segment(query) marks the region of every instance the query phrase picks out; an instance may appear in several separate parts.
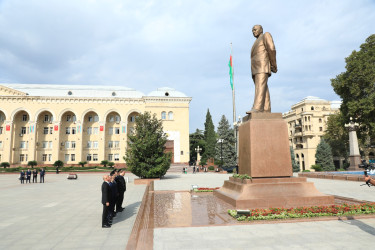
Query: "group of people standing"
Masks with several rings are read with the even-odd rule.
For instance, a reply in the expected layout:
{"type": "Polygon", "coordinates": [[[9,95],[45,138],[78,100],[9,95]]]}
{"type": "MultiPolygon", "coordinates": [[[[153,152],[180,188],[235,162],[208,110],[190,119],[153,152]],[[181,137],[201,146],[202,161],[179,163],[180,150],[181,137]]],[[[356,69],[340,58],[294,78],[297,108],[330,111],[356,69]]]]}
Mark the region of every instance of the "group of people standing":
{"type": "MultiPolygon", "coordinates": [[[[37,183],[38,170],[37,169],[33,169],[31,172],[29,168],[25,173],[24,170],[21,170],[19,180],[20,178],[21,184],[24,184],[26,179],[26,183],[29,182],[30,184],[31,174],[33,177],[33,182],[37,183]]],[[[44,183],[44,181],[45,171],[43,167],[40,171],[40,183],[44,183]]]]}
{"type": "Polygon", "coordinates": [[[126,190],[126,184],[124,176],[125,174],[125,170],[114,170],[108,175],[103,175],[103,181],[101,189],[102,193],[103,214],[102,215],[102,228],[110,228],[112,224],[113,218],[116,217],[116,213],[122,212],[125,208],[122,207],[124,197],[124,193],[126,190]]]}

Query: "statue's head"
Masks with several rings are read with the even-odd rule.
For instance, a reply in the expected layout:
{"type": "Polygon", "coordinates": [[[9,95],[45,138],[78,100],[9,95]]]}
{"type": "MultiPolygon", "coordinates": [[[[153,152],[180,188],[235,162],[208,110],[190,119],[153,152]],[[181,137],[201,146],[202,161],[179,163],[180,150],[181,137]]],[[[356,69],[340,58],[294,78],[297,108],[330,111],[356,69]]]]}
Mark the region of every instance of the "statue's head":
{"type": "Polygon", "coordinates": [[[254,25],[252,29],[252,34],[253,32],[254,37],[258,38],[263,32],[263,29],[261,25],[254,25]]]}

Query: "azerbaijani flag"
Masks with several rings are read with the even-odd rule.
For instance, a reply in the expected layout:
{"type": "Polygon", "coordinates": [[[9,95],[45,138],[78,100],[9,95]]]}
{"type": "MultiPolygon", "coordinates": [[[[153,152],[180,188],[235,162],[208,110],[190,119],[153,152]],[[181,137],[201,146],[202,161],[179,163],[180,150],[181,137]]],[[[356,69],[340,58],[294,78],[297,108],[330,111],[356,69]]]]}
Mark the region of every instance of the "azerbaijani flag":
{"type": "Polygon", "coordinates": [[[232,55],[230,55],[230,59],[228,64],[229,68],[230,82],[231,87],[233,91],[233,68],[232,59],[232,55]]]}

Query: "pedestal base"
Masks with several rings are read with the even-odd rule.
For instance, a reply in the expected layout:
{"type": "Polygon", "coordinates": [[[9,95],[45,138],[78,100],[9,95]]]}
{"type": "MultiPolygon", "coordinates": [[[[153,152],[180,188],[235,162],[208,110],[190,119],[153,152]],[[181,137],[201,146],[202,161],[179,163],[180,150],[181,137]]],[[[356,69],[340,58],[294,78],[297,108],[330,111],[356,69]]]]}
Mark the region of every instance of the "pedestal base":
{"type": "Polygon", "coordinates": [[[361,164],[361,160],[360,155],[352,155],[348,157],[350,158],[349,159],[350,165],[348,169],[350,171],[359,171],[364,169],[359,168],[359,166],[357,165],[361,164]]]}
{"type": "Polygon", "coordinates": [[[224,186],[218,190],[214,190],[214,195],[235,207],[237,209],[247,209],[281,207],[287,208],[303,206],[330,205],[334,205],[334,196],[323,194],[317,190],[312,182],[307,182],[306,178],[300,177],[272,178],[263,178],[248,180],[243,180],[231,177],[229,180],[224,182],[224,186]]]}

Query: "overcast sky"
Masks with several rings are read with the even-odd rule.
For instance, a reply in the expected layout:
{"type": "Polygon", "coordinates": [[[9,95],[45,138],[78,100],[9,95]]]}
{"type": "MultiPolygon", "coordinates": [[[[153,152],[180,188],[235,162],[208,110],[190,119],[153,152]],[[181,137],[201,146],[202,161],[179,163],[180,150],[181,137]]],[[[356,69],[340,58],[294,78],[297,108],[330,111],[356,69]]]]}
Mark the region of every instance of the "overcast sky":
{"type": "Polygon", "coordinates": [[[216,127],[223,113],[232,123],[232,95],[229,81],[228,66],[231,41],[233,46],[237,117],[251,109],[254,91],[250,68],[250,49],[255,39],[251,32],[252,25],[261,24],[266,32],[270,32],[273,37],[277,51],[278,73],[269,78],[269,83],[273,112],[286,112],[297,102],[308,96],[315,96],[328,100],[340,100],[331,87],[330,80],[345,70],[345,58],[360,46],[375,30],[375,0],[307,1],[263,1],[245,0],[241,1],[167,0],[150,1],[132,0],[0,0],[0,82],[15,83],[60,84],[118,85],[136,89],[146,94],[160,87],[172,87],[193,98],[190,105],[190,132],[198,128],[203,129],[207,108],[211,113],[216,127]]]}

